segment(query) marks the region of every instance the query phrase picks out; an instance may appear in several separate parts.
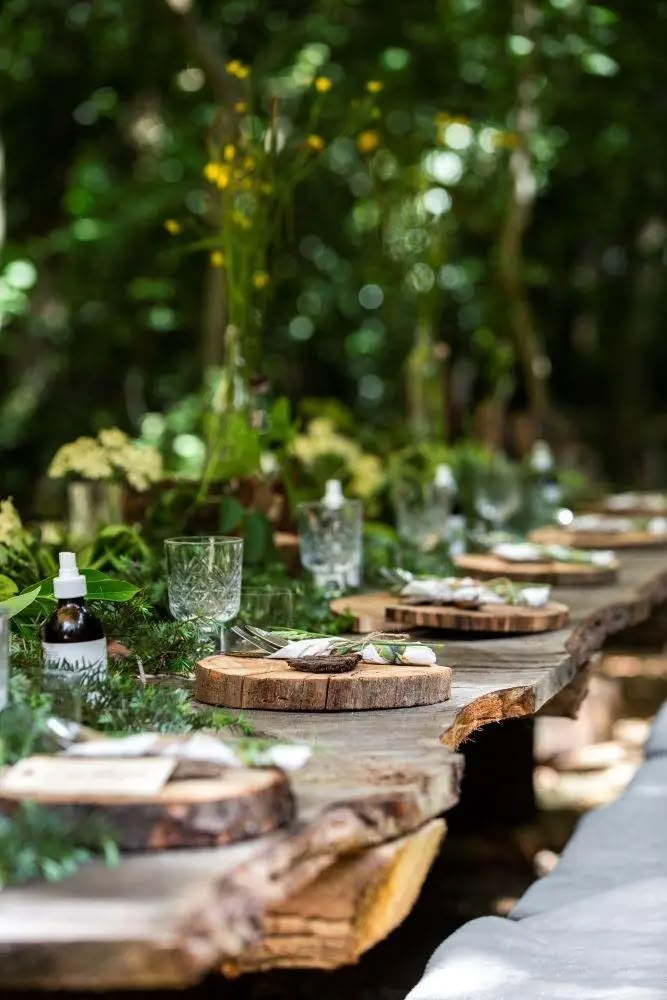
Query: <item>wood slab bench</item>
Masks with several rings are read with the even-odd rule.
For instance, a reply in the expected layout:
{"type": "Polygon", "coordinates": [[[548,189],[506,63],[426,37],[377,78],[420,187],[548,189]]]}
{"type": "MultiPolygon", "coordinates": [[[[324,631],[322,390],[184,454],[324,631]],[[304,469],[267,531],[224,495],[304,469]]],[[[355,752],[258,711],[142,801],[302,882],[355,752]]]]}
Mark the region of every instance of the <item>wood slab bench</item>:
{"type": "Polygon", "coordinates": [[[488,723],[534,715],[538,711],[573,714],[585,690],[584,678],[590,656],[613,633],[647,619],[655,606],[667,601],[667,555],[649,551],[623,554],[618,582],[605,587],[557,589],[557,599],[571,606],[570,626],[545,634],[492,639],[441,639],[438,644],[439,661],[454,667],[451,700],[438,705],[383,711],[323,713],[248,711],[246,716],[259,734],[310,741],[316,750],[309,764],[293,778],[299,817],[290,828],[250,841],[219,848],[126,855],[115,870],[96,863],[56,885],[40,883],[3,891],[0,909],[0,987],[99,988],[185,987],[218,966],[229,974],[274,967],[335,967],[352,962],[403,919],[412,906],[445,831],[441,816],[458,801],[463,758],[455,751],[472,732],[488,723]]]}

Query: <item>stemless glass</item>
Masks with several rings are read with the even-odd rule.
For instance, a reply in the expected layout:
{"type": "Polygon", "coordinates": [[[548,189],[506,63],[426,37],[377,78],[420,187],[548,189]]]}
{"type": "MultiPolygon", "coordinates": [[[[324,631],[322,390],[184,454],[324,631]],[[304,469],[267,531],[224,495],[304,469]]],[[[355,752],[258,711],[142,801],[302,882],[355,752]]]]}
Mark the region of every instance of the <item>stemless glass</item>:
{"type": "Polygon", "coordinates": [[[501,530],[506,523],[519,509],[521,502],[521,485],[516,468],[504,455],[495,454],[477,470],[474,479],[474,502],[477,513],[496,530],[501,530]]]}
{"type": "Polygon", "coordinates": [[[268,629],[277,628],[290,628],[293,623],[293,594],[289,588],[264,587],[242,588],[239,617],[244,623],[268,629]]]}
{"type": "Polygon", "coordinates": [[[363,506],[361,500],[346,500],[335,507],[320,501],[300,503],[297,508],[299,531],[300,554],[303,565],[313,574],[316,584],[328,592],[338,595],[344,591],[347,583],[361,559],[362,541],[363,506]]]}
{"type": "Polygon", "coordinates": [[[241,598],[243,540],[235,537],[217,536],[190,536],[171,538],[165,541],[168,571],[168,595],[171,614],[178,620],[193,620],[201,624],[202,632],[215,632],[219,640],[222,626],[238,614],[241,598]]]}
{"type": "Polygon", "coordinates": [[[400,481],[394,485],[393,494],[397,531],[400,539],[423,552],[430,552],[447,539],[448,518],[450,514],[452,502],[451,494],[441,488],[434,482],[420,483],[400,481]]]}
{"type": "Polygon", "coordinates": [[[237,618],[222,629],[222,639],[224,652],[235,655],[254,656],[264,655],[251,640],[238,633],[234,627],[237,623],[258,627],[270,631],[275,629],[290,628],[293,624],[293,592],[286,588],[278,588],[267,585],[263,587],[242,588],[240,609],[237,618]]]}

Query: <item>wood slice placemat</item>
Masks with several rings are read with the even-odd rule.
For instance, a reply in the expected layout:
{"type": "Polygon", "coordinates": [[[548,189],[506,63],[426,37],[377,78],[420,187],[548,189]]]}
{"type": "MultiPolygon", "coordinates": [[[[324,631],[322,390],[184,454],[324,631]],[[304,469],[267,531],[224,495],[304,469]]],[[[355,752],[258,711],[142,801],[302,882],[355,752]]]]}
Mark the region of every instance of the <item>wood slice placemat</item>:
{"type": "Polygon", "coordinates": [[[532,531],[529,536],[531,541],[541,544],[558,544],[587,549],[593,549],[650,548],[667,546],[667,534],[662,533],[658,534],[641,531],[622,532],[584,531],[568,531],[567,528],[544,527],[532,531]]]}
{"type": "Polygon", "coordinates": [[[427,628],[504,634],[513,633],[534,633],[562,628],[568,622],[569,612],[566,605],[552,601],[543,607],[535,609],[527,607],[511,605],[489,605],[470,610],[450,605],[412,605],[400,602],[395,595],[388,593],[354,595],[334,600],[330,606],[335,613],[349,613],[353,618],[353,628],[360,633],[399,626],[405,629],[421,627],[427,628]]]}
{"type": "Polygon", "coordinates": [[[550,560],[526,562],[507,561],[495,555],[483,553],[468,553],[455,557],[454,562],[458,568],[480,579],[504,577],[514,581],[527,583],[532,582],[565,586],[580,585],[601,585],[613,583],[617,577],[619,563],[608,566],[600,566],[563,562],[550,560]]]}
{"type": "Polygon", "coordinates": [[[403,708],[442,702],[450,698],[452,670],[446,666],[373,665],[361,663],[352,671],[342,674],[310,674],[291,669],[285,661],[263,658],[251,658],[217,655],[202,660],[196,667],[194,697],[201,702],[230,708],[287,711],[340,711],[403,708]]]}
{"type": "Polygon", "coordinates": [[[289,782],[284,773],[276,768],[231,768],[221,771],[220,777],[170,781],[154,796],[148,798],[116,795],[95,797],[94,793],[83,796],[56,792],[27,794],[0,788],[0,812],[11,815],[19,803],[28,799],[39,804],[73,825],[92,819],[103,821],[122,850],[155,850],[223,845],[263,835],[293,819],[295,808],[289,782]]]}

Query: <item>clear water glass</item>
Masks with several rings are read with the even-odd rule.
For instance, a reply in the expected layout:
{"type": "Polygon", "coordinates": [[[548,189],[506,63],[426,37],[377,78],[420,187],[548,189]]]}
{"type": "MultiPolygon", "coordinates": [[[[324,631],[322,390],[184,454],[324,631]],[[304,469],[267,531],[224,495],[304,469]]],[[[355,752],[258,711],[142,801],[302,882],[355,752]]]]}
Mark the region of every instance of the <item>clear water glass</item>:
{"type": "Polygon", "coordinates": [[[9,672],[9,620],[7,616],[4,612],[0,611],[0,711],[6,707],[8,700],[9,672]]]}
{"type": "Polygon", "coordinates": [[[474,479],[474,504],[478,515],[491,525],[494,530],[500,530],[520,508],[522,497],[521,484],[517,468],[502,455],[494,455],[476,471],[474,479]]]}
{"type": "Polygon", "coordinates": [[[448,538],[448,519],[451,512],[452,494],[450,490],[441,488],[436,482],[419,483],[412,481],[400,481],[393,487],[393,498],[395,510],[397,531],[401,540],[423,552],[431,552],[448,538]]]}
{"type": "Polygon", "coordinates": [[[242,588],[239,618],[244,623],[268,629],[290,628],[293,623],[293,593],[289,588],[266,587],[242,588]]]}
{"type": "Polygon", "coordinates": [[[361,500],[346,500],[336,507],[321,501],[301,502],[297,507],[300,554],[302,565],[313,574],[316,584],[331,594],[343,594],[361,561],[362,544],[363,506],[361,500]]]}
{"type": "Polygon", "coordinates": [[[168,597],[171,614],[178,620],[192,620],[201,624],[202,631],[216,632],[219,639],[221,627],[237,615],[240,609],[243,549],[243,540],[235,537],[217,536],[192,536],[166,539],[165,544],[168,572],[168,597]]]}
{"type": "Polygon", "coordinates": [[[223,647],[225,652],[233,655],[256,656],[264,655],[253,642],[236,633],[233,627],[238,623],[270,630],[293,627],[293,593],[289,588],[264,587],[242,588],[239,614],[234,620],[224,627],[222,631],[223,647]]]}

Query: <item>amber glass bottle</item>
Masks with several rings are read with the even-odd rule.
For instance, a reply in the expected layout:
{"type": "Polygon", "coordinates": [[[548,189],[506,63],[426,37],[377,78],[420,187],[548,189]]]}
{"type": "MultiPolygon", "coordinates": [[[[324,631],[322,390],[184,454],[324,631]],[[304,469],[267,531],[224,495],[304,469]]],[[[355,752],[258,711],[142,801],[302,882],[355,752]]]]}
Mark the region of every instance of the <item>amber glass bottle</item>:
{"type": "Polygon", "coordinates": [[[79,573],[76,562],[76,554],[62,551],[59,555],[60,573],[54,580],[54,594],[57,600],[57,608],[42,627],[42,642],[44,665],[47,670],[52,671],[62,668],[78,673],[89,679],[93,676],[102,676],[106,673],[107,663],[106,640],[102,623],[86,606],[85,599],[87,588],[85,577],[79,573]]]}

